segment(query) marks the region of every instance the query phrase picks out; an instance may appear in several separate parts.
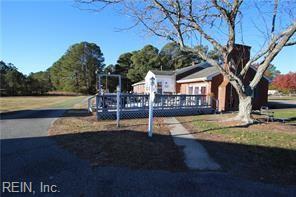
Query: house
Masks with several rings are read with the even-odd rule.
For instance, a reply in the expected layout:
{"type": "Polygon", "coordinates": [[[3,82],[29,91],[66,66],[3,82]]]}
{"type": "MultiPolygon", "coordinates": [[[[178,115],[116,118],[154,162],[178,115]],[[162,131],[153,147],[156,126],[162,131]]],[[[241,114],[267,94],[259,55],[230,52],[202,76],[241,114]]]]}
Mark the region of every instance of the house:
{"type": "Polygon", "coordinates": [[[210,66],[212,66],[206,63],[202,63],[197,65],[196,64],[180,69],[178,69],[174,71],[164,71],[154,70],[148,71],[148,72],[145,77],[145,79],[139,82],[132,84],[133,90],[134,93],[141,94],[148,94],[149,92],[149,80],[152,76],[156,79],[157,87],[157,92],[163,94],[179,94],[176,90],[176,81],[189,75],[192,73],[198,72],[206,67],[210,66]]]}
{"type": "MultiPolygon", "coordinates": [[[[203,63],[197,64],[173,71],[158,71],[152,70],[148,72],[144,80],[132,85],[134,93],[141,94],[149,93],[149,80],[152,76],[156,79],[157,87],[157,93],[162,94],[173,94],[206,95],[208,100],[212,100],[212,107],[216,108],[220,111],[230,111],[237,110],[239,101],[238,96],[236,92],[228,80],[221,75],[217,68],[204,61],[203,63]]],[[[258,109],[267,104],[268,89],[269,81],[267,77],[263,77],[255,89],[253,97],[253,109],[258,109]]],[[[250,47],[242,45],[236,45],[236,49],[232,55],[239,66],[236,70],[240,70],[246,63],[249,59],[250,55],[250,47]]],[[[252,67],[245,75],[244,82],[250,81],[256,73],[256,69],[252,67]]]]}
{"type": "Polygon", "coordinates": [[[166,71],[150,70],[145,77],[145,92],[149,91],[149,82],[152,77],[156,79],[156,83],[157,91],[158,94],[176,94],[176,86],[175,88],[176,82],[176,76],[174,71],[166,71]]]}

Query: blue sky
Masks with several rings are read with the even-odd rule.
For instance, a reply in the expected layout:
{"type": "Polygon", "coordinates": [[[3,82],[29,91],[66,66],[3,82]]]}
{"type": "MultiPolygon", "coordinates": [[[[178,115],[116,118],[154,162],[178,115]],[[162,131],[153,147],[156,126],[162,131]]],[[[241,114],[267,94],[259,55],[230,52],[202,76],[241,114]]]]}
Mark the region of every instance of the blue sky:
{"type": "MultiPolygon", "coordinates": [[[[70,45],[83,41],[93,42],[99,45],[104,55],[106,64],[114,64],[121,53],[140,49],[148,43],[160,48],[166,43],[166,41],[156,37],[147,36],[143,31],[138,28],[127,31],[117,31],[118,28],[130,27],[131,23],[130,19],[117,13],[117,12],[110,8],[98,13],[82,11],[75,7],[72,1],[29,1],[21,0],[15,1],[5,0],[1,2],[1,38],[0,59],[14,64],[18,67],[20,71],[26,74],[46,69],[52,65],[59,57],[64,54],[70,45]]],[[[295,58],[296,52],[296,47],[290,47],[283,50],[279,56],[273,62],[282,73],[296,70],[296,62],[295,58]]],[[[244,39],[249,40],[252,44],[257,42],[255,36],[244,39]]]]}

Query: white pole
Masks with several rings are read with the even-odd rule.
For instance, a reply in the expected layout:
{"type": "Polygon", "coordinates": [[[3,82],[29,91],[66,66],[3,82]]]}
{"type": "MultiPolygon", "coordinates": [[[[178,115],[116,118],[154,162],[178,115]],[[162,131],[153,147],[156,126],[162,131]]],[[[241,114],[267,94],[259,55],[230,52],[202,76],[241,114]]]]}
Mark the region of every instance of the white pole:
{"type": "Polygon", "coordinates": [[[151,137],[152,137],[153,131],[153,105],[155,96],[154,87],[155,83],[155,79],[152,77],[150,80],[150,86],[149,103],[149,115],[148,132],[148,136],[151,137]]]}
{"type": "Polygon", "coordinates": [[[117,109],[116,113],[117,119],[117,127],[120,127],[120,91],[121,91],[119,86],[117,86],[117,109]]]}
{"type": "Polygon", "coordinates": [[[153,100],[151,98],[152,96],[150,92],[149,101],[149,117],[148,132],[148,136],[151,137],[152,137],[153,129],[153,100]]]}

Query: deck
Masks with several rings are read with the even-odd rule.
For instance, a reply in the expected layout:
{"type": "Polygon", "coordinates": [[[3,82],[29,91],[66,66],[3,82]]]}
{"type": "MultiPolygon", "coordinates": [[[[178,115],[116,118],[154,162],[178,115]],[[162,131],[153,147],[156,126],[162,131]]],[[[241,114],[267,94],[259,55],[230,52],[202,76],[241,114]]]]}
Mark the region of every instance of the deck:
{"type": "MultiPolygon", "coordinates": [[[[215,111],[211,106],[211,101],[204,95],[156,95],[154,103],[154,107],[153,112],[154,116],[158,117],[171,116],[180,116],[202,114],[208,113],[212,113],[215,111]]],[[[120,94],[120,118],[124,119],[143,118],[148,117],[148,111],[149,107],[148,105],[149,95],[125,94],[120,94]]],[[[98,120],[103,119],[116,119],[117,104],[117,98],[116,94],[107,94],[103,95],[96,95],[96,112],[98,120]]]]}

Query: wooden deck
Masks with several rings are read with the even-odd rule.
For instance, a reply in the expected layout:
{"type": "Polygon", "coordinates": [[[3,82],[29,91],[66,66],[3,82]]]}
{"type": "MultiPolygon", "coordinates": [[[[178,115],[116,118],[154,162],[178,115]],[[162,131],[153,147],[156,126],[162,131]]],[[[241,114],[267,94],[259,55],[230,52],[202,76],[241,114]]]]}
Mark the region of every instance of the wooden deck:
{"type": "MultiPolygon", "coordinates": [[[[156,95],[153,112],[155,117],[168,116],[180,116],[202,114],[215,112],[210,103],[205,95],[156,95]]],[[[148,103],[149,95],[124,94],[120,94],[120,119],[126,119],[141,118],[148,117],[148,103]]],[[[96,99],[97,119],[116,119],[116,94],[109,94],[105,95],[97,95],[96,99]]]]}

